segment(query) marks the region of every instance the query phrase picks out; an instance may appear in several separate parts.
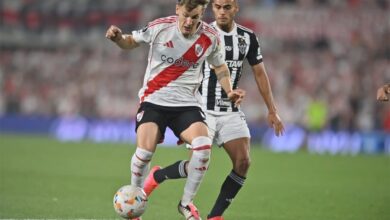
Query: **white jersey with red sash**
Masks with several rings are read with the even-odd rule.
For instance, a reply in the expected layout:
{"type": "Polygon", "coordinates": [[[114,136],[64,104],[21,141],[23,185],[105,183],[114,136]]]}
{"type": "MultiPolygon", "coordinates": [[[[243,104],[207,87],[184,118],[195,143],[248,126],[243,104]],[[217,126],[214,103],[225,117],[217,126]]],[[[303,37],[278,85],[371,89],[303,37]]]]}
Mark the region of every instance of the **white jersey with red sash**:
{"type": "Polygon", "coordinates": [[[195,34],[187,38],[183,36],[179,29],[177,16],[171,16],[169,17],[161,18],[149,23],[144,29],[132,32],[133,37],[137,43],[146,43],[150,44],[148,60],[143,86],[139,92],[140,102],[148,102],[159,105],[171,107],[186,106],[200,106],[199,99],[197,91],[199,87],[203,77],[201,70],[203,63],[206,59],[212,66],[219,66],[225,63],[223,53],[220,47],[220,42],[216,30],[205,22],[201,22],[195,34]]]}

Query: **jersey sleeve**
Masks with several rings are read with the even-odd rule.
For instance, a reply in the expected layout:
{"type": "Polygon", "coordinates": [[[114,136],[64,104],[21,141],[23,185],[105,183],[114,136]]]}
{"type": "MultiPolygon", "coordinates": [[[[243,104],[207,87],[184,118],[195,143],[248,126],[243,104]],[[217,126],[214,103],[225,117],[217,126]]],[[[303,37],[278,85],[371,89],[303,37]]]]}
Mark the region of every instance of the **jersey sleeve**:
{"type": "Polygon", "coordinates": [[[250,47],[247,56],[248,63],[252,66],[263,62],[263,55],[262,57],[259,41],[256,35],[255,34],[251,34],[250,37],[250,47]]]}
{"type": "Polygon", "coordinates": [[[150,43],[152,41],[152,37],[155,30],[155,25],[154,27],[150,27],[149,25],[142,29],[133,31],[132,34],[132,35],[134,39],[137,43],[150,43]]]}
{"type": "Polygon", "coordinates": [[[207,58],[207,62],[212,65],[218,67],[216,66],[220,66],[225,63],[224,56],[221,45],[220,41],[217,39],[215,39],[214,46],[212,51],[208,57],[207,58]]]}

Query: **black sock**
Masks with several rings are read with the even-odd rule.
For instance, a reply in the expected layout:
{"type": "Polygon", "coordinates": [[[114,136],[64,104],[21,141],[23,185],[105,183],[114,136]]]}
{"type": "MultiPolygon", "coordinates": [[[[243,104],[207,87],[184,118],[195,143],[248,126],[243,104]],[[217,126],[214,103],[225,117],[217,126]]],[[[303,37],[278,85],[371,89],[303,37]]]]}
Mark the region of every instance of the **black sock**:
{"type": "Polygon", "coordinates": [[[222,185],[219,196],[218,197],[215,203],[213,208],[208,216],[208,218],[209,218],[217,216],[222,216],[224,212],[228,207],[231,203],[243,185],[245,181],[246,178],[240,176],[233,171],[231,171],[231,173],[227,177],[222,185]]]}
{"type": "Polygon", "coordinates": [[[179,161],[178,161],[175,163],[166,167],[156,171],[154,174],[154,178],[157,183],[161,183],[167,179],[174,179],[185,178],[187,177],[187,173],[185,168],[186,164],[189,161],[183,160],[179,161]]]}

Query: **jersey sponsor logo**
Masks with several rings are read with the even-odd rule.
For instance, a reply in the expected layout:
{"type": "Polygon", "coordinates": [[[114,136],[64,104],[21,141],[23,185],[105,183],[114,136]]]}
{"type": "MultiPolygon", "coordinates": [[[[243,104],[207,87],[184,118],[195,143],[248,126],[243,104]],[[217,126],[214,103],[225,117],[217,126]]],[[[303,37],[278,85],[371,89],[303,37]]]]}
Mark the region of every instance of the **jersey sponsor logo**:
{"type": "Polygon", "coordinates": [[[169,48],[174,48],[173,42],[171,41],[166,42],[163,46],[165,46],[169,48]]]}
{"type": "Polygon", "coordinates": [[[139,112],[136,116],[137,123],[138,121],[139,123],[142,119],[144,114],[144,111],[139,112]]]}
{"type": "Polygon", "coordinates": [[[243,61],[230,60],[226,60],[226,62],[229,68],[238,68],[242,67],[243,61]]]}
{"type": "Polygon", "coordinates": [[[225,46],[225,50],[228,51],[232,51],[233,47],[231,46],[225,46]]]}
{"type": "Polygon", "coordinates": [[[195,54],[198,58],[199,57],[203,54],[203,50],[204,50],[202,46],[199,44],[195,44],[195,54]]]}
{"type": "Polygon", "coordinates": [[[182,57],[178,59],[172,58],[174,57],[169,57],[165,55],[161,55],[161,59],[163,62],[164,63],[172,64],[176,66],[188,68],[192,68],[196,69],[199,65],[198,63],[193,61],[187,60],[182,57]]]}
{"type": "Polygon", "coordinates": [[[216,99],[216,105],[219,107],[230,107],[231,105],[231,103],[229,99],[227,98],[223,98],[221,99],[216,99]]]}

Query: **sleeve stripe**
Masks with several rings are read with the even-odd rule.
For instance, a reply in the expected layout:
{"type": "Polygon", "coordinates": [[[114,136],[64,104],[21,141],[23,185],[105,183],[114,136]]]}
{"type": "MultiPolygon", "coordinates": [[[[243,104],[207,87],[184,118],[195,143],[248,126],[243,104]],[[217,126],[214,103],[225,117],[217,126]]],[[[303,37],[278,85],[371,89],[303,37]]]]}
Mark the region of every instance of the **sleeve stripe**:
{"type": "Polygon", "coordinates": [[[171,23],[176,22],[177,18],[176,20],[176,17],[172,16],[170,17],[162,18],[154,20],[154,21],[149,23],[148,26],[149,27],[155,26],[155,25],[163,23],[171,23]]]}
{"type": "Polygon", "coordinates": [[[238,27],[245,31],[252,33],[254,33],[254,31],[241,25],[236,23],[237,27],[238,27]]]}
{"type": "Polygon", "coordinates": [[[209,33],[215,36],[218,42],[218,44],[222,43],[220,41],[220,37],[218,32],[213,28],[206,24],[204,26],[204,30],[209,33]]]}
{"type": "Polygon", "coordinates": [[[219,37],[219,36],[218,32],[214,29],[210,27],[206,26],[205,25],[205,30],[214,35],[218,37],[219,37]]]}

